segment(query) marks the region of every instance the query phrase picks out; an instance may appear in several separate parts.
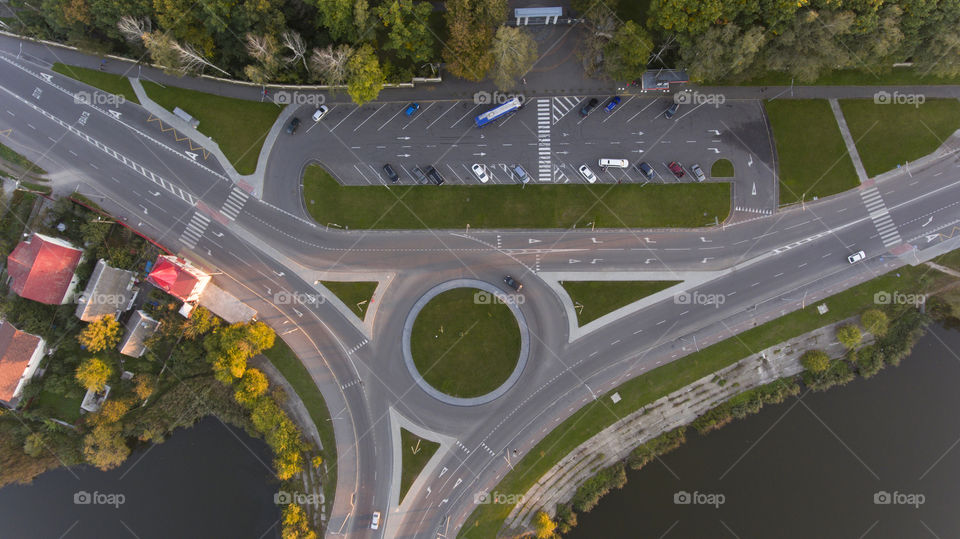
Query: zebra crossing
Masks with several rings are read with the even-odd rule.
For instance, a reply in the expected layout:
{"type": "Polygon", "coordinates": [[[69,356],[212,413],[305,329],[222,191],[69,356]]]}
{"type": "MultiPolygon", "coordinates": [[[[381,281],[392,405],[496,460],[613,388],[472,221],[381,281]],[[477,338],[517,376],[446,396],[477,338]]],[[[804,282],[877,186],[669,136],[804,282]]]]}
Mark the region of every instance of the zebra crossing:
{"type": "Polygon", "coordinates": [[[871,186],[861,191],[861,196],[865,204],[871,218],[883,243],[884,247],[889,248],[902,242],[901,237],[876,187],[871,186]]]}
{"type": "Polygon", "coordinates": [[[235,186],[221,208],[222,213],[232,220],[235,220],[250,195],[246,192],[236,187],[235,186]]]}
{"type": "Polygon", "coordinates": [[[555,124],[578,105],[581,101],[581,97],[571,96],[565,96],[563,97],[554,97],[552,105],[552,122],[555,124]]]}
{"type": "Polygon", "coordinates": [[[769,209],[754,208],[750,207],[735,206],[735,210],[742,212],[755,213],[763,215],[771,215],[773,212],[773,210],[769,209]]]}
{"type": "Polygon", "coordinates": [[[537,102],[538,146],[538,179],[542,182],[549,182],[553,180],[552,153],[551,154],[550,133],[552,124],[551,119],[551,106],[552,98],[539,98],[537,102]]]}
{"type": "Polygon", "coordinates": [[[210,218],[204,215],[199,212],[195,211],[191,219],[188,223],[185,229],[179,238],[181,242],[189,248],[194,249],[197,243],[204,233],[210,222],[210,218]]]}

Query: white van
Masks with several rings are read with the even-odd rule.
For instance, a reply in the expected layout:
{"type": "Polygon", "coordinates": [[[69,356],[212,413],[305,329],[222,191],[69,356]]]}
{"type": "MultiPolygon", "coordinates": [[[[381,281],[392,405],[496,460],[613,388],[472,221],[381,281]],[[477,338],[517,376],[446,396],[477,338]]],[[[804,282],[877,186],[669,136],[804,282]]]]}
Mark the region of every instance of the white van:
{"type": "Polygon", "coordinates": [[[622,159],[600,158],[598,164],[601,169],[610,167],[615,168],[628,168],[629,164],[628,160],[622,159]]]}

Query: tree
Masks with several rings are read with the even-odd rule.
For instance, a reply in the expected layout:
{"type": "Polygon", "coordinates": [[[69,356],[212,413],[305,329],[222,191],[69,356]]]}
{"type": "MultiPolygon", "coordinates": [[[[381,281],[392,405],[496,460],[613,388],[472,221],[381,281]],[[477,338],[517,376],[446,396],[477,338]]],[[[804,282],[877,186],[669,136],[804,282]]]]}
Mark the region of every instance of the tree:
{"type": "Polygon", "coordinates": [[[286,49],[290,51],[291,56],[284,59],[286,63],[293,63],[298,61],[302,62],[305,70],[309,69],[305,55],[307,50],[306,44],[298,32],[294,31],[287,31],[282,34],[283,44],[286,49]]]}
{"type": "Polygon", "coordinates": [[[111,399],[103,403],[100,410],[92,416],[92,421],[97,424],[108,424],[117,423],[130,409],[130,402],[120,399],[111,399]]]}
{"type": "Polygon", "coordinates": [[[547,513],[541,510],[537,512],[534,518],[535,532],[537,539],[547,539],[553,537],[556,529],[557,525],[550,517],[547,513]]]}
{"type": "MultiPolygon", "coordinates": [[[[246,37],[246,53],[259,63],[245,66],[244,72],[251,81],[260,84],[264,84],[272,80],[280,69],[279,48],[277,41],[272,35],[256,35],[249,32],[246,37]]],[[[193,313],[190,318],[195,317],[193,313]]]]}
{"type": "Polygon", "coordinates": [[[75,378],[85,389],[96,392],[103,391],[106,383],[113,374],[113,370],[107,363],[100,359],[96,358],[86,358],[81,363],[75,372],[75,378]]]}
{"type": "Polygon", "coordinates": [[[244,373],[240,380],[236,383],[234,397],[237,402],[241,404],[248,405],[252,403],[267,391],[269,383],[266,377],[260,370],[253,368],[249,368],[244,373]]]}
{"type": "Polygon", "coordinates": [[[677,33],[693,35],[703,32],[720,18],[723,13],[723,4],[721,0],[654,0],[650,7],[650,20],[654,21],[665,30],[670,30],[677,33]]]}
{"type": "Polygon", "coordinates": [[[882,311],[878,309],[867,309],[860,315],[860,322],[868,333],[872,333],[875,337],[880,337],[885,336],[889,328],[889,321],[887,315],[882,311]]]}
{"type": "Polygon", "coordinates": [[[174,48],[175,42],[166,32],[157,30],[143,35],[143,43],[150,55],[153,62],[163,67],[165,73],[172,74],[178,74],[180,67],[180,57],[174,48]]]}
{"type": "Polygon", "coordinates": [[[854,348],[860,343],[862,336],[859,328],[854,325],[850,324],[841,326],[836,329],[836,336],[839,342],[847,348],[850,349],[854,348]]]}
{"type": "Polygon", "coordinates": [[[138,18],[128,15],[124,15],[118,20],[117,25],[118,30],[122,36],[130,42],[141,43],[144,39],[145,35],[150,33],[151,29],[151,20],[147,17],[138,18]]]}
{"type": "Polygon", "coordinates": [[[83,455],[87,462],[103,471],[107,471],[120,465],[130,455],[130,450],[125,441],[121,432],[121,425],[117,423],[111,424],[100,424],[96,426],[83,439],[83,455]]]}
{"type": "Polygon", "coordinates": [[[783,32],[772,40],[765,54],[767,65],[770,69],[787,72],[804,82],[814,81],[824,70],[849,66],[851,62],[851,55],[848,48],[839,40],[849,33],[855,15],[851,12],[842,12],[805,10],[798,13],[794,20],[783,32]]]}
{"type": "Polygon", "coordinates": [[[809,350],[803,354],[800,359],[801,365],[807,370],[814,373],[819,373],[827,371],[829,369],[831,361],[829,356],[824,351],[818,350],[809,350]]]}
{"type": "Polygon", "coordinates": [[[115,347],[119,343],[120,335],[120,324],[114,319],[113,315],[106,315],[93,322],[89,323],[85,329],[77,336],[79,342],[83,346],[90,352],[95,353],[115,347]]]}
{"type": "Polygon", "coordinates": [[[754,26],[744,31],[737,24],[731,23],[721,26],[712,26],[707,31],[692,38],[692,43],[681,48],[681,56],[692,80],[700,82],[705,81],[715,81],[741,73],[753,64],[754,60],[766,41],[766,33],[762,26],[754,26]]]}
{"type": "Polygon", "coordinates": [[[45,442],[43,434],[39,432],[33,432],[26,437],[23,446],[24,453],[29,456],[35,458],[39,457],[42,453],[45,446],[45,442]]]}
{"type": "Polygon", "coordinates": [[[492,45],[491,54],[493,58],[493,66],[491,77],[498,88],[505,91],[515,87],[518,78],[524,75],[531,69],[537,58],[537,45],[530,33],[520,27],[502,26],[498,29],[492,45]]]}
{"type": "Polygon", "coordinates": [[[434,39],[427,22],[434,7],[428,2],[422,2],[416,3],[412,0],[392,0],[375,7],[375,12],[382,24],[387,30],[387,41],[384,45],[383,49],[395,51],[398,58],[407,59],[416,64],[428,61],[433,54],[433,47],[434,39]]]}
{"type": "Polygon", "coordinates": [[[632,21],[628,21],[617,29],[612,38],[605,47],[605,68],[608,75],[615,80],[632,80],[642,75],[649,57],[653,49],[653,41],[641,27],[632,21]]]}
{"type": "Polygon", "coordinates": [[[134,393],[140,401],[144,401],[150,397],[155,392],[156,388],[157,379],[155,376],[145,373],[140,373],[135,375],[133,379],[134,385],[134,393]]]}
{"type": "Polygon", "coordinates": [[[315,48],[310,58],[311,72],[329,85],[334,86],[342,85],[346,79],[347,69],[347,62],[353,54],[353,49],[348,45],[340,45],[336,47],[329,45],[323,49],[315,48]]]}
{"type": "Polygon", "coordinates": [[[315,4],[317,8],[320,22],[323,26],[327,28],[331,38],[336,41],[354,41],[357,36],[357,29],[354,24],[354,0],[315,0],[315,4]]]}
{"type": "Polygon", "coordinates": [[[489,71],[494,61],[490,52],[494,35],[493,28],[500,25],[505,17],[505,1],[501,4],[501,0],[451,0],[446,3],[447,12],[446,17],[449,35],[443,55],[448,71],[455,76],[468,80],[477,82],[483,79],[489,71]]]}
{"type": "Polygon", "coordinates": [[[207,309],[201,306],[197,306],[191,313],[190,317],[183,326],[182,332],[184,337],[192,340],[220,326],[220,319],[207,309]]]}
{"type": "Polygon", "coordinates": [[[316,533],[309,528],[309,524],[306,515],[301,507],[294,503],[285,505],[282,512],[282,520],[281,535],[282,539],[316,539],[316,533]]]}
{"type": "Polygon", "coordinates": [[[385,77],[372,47],[365,44],[359,48],[347,62],[347,90],[352,99],[356,104],[361,105],[376,98],[379,94],[385,82],[385,77]]]}

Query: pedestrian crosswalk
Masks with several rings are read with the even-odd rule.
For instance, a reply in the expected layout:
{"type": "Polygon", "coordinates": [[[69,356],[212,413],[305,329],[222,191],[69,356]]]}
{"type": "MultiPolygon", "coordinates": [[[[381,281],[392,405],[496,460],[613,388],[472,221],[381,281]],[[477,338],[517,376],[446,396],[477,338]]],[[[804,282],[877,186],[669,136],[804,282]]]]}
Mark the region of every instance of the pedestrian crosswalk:
{"type": "Polygon", "coordinates": [[[197,211],[195,211],[191,219],[188,223],[185,229],[179,238],[182,243],[191,249],[195,248],[197,243],[204,233],[210,222],[210,218],[197,211]]]}
{"type": "Polygon", "coordinates": [[[245,203],[249,197],[248,193],[236,187],[235,186],[221,208],[222,213],[232,220],[235,220],[245,203]]]}
{"type": "Polygon", "coordinates": [[[550,139],[551,133],[551,104],[552,98],[539,98],[537,102],[538,144],[538,180],[542,182],[549,182],[553,180],[552,158],[550,139]]]}
{"type": "Polygon", "coordinates": [[[903,242],[895,224],[890,216],[879,192],[875,186],[871,186],[861,191],[861,196],[869,213],[870,217],[874,224],[883,243],[884,247],[888,248],[903,242]]]}
{"type": "Polygon", "coordinates": [[[735,210],[742,212],[755,213],[763,215],[771,215],[774,211],[770,209],[756,208],[739,206],[735,206],[735,210]]]}
{"type": "Polygon", "coordinates": [[[552,105],[552,122],[555,124],[572,110],[574,110],[581,100],[581,97],[571,96],[565,96],[561,97],[554,97],[552,105]]]}

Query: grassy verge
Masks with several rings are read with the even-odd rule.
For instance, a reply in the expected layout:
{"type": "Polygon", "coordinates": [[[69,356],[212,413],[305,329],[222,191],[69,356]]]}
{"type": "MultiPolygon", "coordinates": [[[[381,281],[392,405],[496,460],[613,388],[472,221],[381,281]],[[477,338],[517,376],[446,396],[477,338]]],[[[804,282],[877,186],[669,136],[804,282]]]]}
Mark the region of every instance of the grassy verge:
{"type": "Polygon", "coordinates": [[[510,376],[517,364],[520,347],[520,332],[516,321],[508,306],[495,300],[487,301],[492,295],[472,288],[457,288],[440,294],[425,305],[414,322],[411,339],[411,352],[416,367],[426,382],[438,390],[451,396],[465,398],[481,396],[497,388],[510,376]]]}
{"type": "Polygon", "coordinates": [[[882,86],[895,85],[929,85],[960,84],[960,76],[954,77],[940,77],[927,74],[924,70],[910,67],[902,67],[880,72],[871,72],[853,69],[840,69],[826,72],[813,82],[804,82],[794,81],[789,73],[772,71],[744,80],[729,80],[714,82],[709,84],[748,86],[789,86],[792,82],[797,85],[882,86]]]}
{"type": "Polygon", "coordinates": [[[139,104],[139,101],[128,79],[122,76],[90,69],[68,65],[60,63],[54,63],[52,70],[56,72],[112,94],[122,96],[128,101],[139,104]]]}
{"type": "Polygon", "coordinates": [[[323,489],[328,509],[333,506],[337,480],[337,452],[332,421],[330,414],[321,393],[305,367],[285,342],[278,338],[273,347],[263,353],[283,375],[304,403],[319,433],[324,448],[319,452],[326,463],[319,468],[322,474],[323,489]]]}
{"type": "Polygon", "coordinates": [[[401,429],[401,446],[402,456],[401,479],[399,501],[402,502],[407,492],[414,482],[421,471],[439,447],[439,443],[418,437],[405,429],[401,429]]]}
{"type": "Polygon", "coordinates": [[[35,174],[44,175],[48,173],[43,169],[22,155],[5,145],[0,144],[0,159],[23,169],[29,174],[35,174]]]}
{"type": "Polygon", "coordinates": [[[716,219],[723,221],[730,211],[730,186],[724,183],[590,185],[580,184],[556,185],[535,185],[523,190],[520,185],[477,186],[473,185],[417,186],[342,186],[320,166],[309,166],[304,176],[303,188],[306,206],[315,220],[322,225],[333,223],[350,228],[405,229],[474,227],[479,228],[558,228],[593,226],[608,228],[639,227],[699,227],[713,224],[716,219]]]}
{"type": "Polygon", "coordinates": [[[681,282],[679,281],[564,281],[560,283],[570,297],[577,311],[578,324],[582,326],[608,313],[681,282]]]}
{"type": "Polygon", "coordinates": [[[143,86],[149,97],[161,106],[171,111],[176,107],[180,107],[199,121],[198,130],[213,139],[236,169],[242,175],[248,175],[255,172],[260,151],[265,138],[281,111],[281,107],[271,103],[262,103],[218,96],[170,86],[164,87],[144,80],[143,86]]]}
{"type": "Polygon", "coordinates": [[[710,177],[713,178],[721,178],[734,177],[734,167],[731,161],[727,159],[719,159],[714,162],[711,168],[710,177]]]}
{"type": "Polygon", "coordinates": [[[876,104],[872,99],[840,100],[840,105],[867,174],[871,177],[895,168],[899,164],[933,153],[960,126],[960,101],[953,99],[940,99],[930,100],[918,105],[910,104],[876,104]]]}
{"type": "Polygon", "coordinates": [[[826,100],[777,100],[764,102],[772,126],[778,155],[780,182],[780,204],[787,204],[838,193],[856,187],[859,182],[835,118],[826,100]]]}
{"type": "Polygon", "coordinates": [[[80,418],[80,407],[82,400],[82,395],[75,398],[66,398],[63,396],[47,390],[42,390],[39,395],[32,411],[39,413],[45,416],[61,420],[73,424],[80,418]]]}
{"type": "Polygon", "coordinates": [[[379,282],[367,282],[363,281],[349,282],[321,281],[321,284],[327,288],[332,292],[352,310],[358,314],[361,320],[364,319],[366,313],[370,305],[370,300],[379,282]]]}
{"type": "MultiPolygon", "coordinates": [[[[580,409],[555,428],[532,449],[501,481],[494,490],[509,494],[524,494],[545,473],[576,447],[611,424],[663,396],[727,366],[751,354],[812,330],[852,316],[869,306],[874,306],[874,294],[880,291],[919,292],[937,287],[940,283],[953,279],[926,267],[911,267],[907,266],[837,294],[816,304],[827,303],[830,312],[820,316],[814,304],[715,344],[628,381],[580,409]],[[622,400],[613,405],[608,396],[618,391],[622,400]]],[[[478,505],[465,523],[458,536],[467,538],[495,537],[513,506],[507,504],[478,505]]]]}

